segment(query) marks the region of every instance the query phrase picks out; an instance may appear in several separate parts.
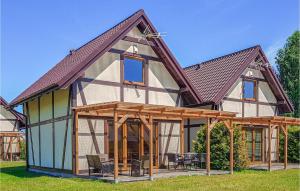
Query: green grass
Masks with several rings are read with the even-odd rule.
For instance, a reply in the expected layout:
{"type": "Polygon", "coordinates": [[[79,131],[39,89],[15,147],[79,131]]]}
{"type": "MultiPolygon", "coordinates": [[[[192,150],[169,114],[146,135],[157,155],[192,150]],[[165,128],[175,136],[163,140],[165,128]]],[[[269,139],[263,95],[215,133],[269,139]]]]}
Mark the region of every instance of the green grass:
{"type": "Polygon", "coordinates": [[[134,190],[138,191],[143,190],[189,190],[193,191],[200,190],[214,190],[218,191],[223,190],[228,190],[232,191],[237,190],[299,190],[300,170],[285,170],[271,172],[261,171],[254,171],[246,170],[248,171],[237,172],[233,175],[199,176],[189,176],[191,177],[184,176],[175,178],[161,179],[153,181],[148,181],[129,183],[123,183],[115,184],[105,183],[98,180],[90,180],[75,178],[58,178],[46,176],[34,173],[25,172],[25,166],[24,162],[2,162],[0,165],[0,190],[10,191],[11,190],[29,191],[42,190],[64,190],[68,191],[75,190],[81,191],[86,190],[92,190],[99,191],[103,190],[107,191],[112,190],[134,190]]]}

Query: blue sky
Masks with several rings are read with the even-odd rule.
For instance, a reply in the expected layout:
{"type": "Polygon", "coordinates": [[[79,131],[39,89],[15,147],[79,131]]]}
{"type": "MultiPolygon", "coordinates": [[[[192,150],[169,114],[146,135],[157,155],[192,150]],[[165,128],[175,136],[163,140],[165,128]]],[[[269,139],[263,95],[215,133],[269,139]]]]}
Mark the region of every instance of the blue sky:
{"type": "Polygon", "coordinates": [[[162,32],[167,32],[167,36],[163,38],[182,66],[187,66],[251,46],[260,44],[272,63],[278,48],[282,47],[286,38],[298,28],[299,19],[298,10],[299,6],[297,0],[262,0],[239,0],[233,1],[229,0],[169,1],[128,1],[64,0],[39,1],[27,0],[1,0],[1,7],[1,96],[10,101],[45,73],[65,56],[70,49],[77,48],[94,37],[100,34],[142,7],[157,29],[162,32]]]}

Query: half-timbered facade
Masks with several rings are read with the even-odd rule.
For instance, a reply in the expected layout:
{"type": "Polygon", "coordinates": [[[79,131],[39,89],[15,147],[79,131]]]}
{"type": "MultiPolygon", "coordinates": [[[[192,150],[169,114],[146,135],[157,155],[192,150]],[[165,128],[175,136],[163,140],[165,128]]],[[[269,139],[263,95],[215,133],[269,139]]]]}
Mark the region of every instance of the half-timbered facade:
{"type": "MultiPolygon", "coordinates": [[[[78,138],[74,138],[74,125],[72,108],[81,106],[115,101],[170,106],[181,106],[185,103],[199,103],[200,99],[191,86],[181,68],[161,38],[149,40],[144,39],[142,33],[147,26],[154,34],[156,30],[146,16],[143,11],[139,11],[117,25],[76,50],[72,50],[63,60],[14,100],[11,105],[23,104],[24,113],[27,117],[28,132],[27,132],[28,168],[46,169],[50,168],[66,172],[76,169],[79,174],[88,170],[86,155],[105,153],[112,157],[114,154],[112,118],[102,117],[78,116],[78,138]],[[74,140],[78,140],[78,148],[74,147],[74,140]],[[78,155],[78,161],[75,165],[75,155],[78,155]]],[[[180,120],[161,120],[155,122],[154,142],[155,146],[155,167],[165,161],[164,153],[180,153],[180,120]]],[[[140,121],[133,119],[128,119],[120,133],[123,137],[127,137],[127,142],[121,142],[120,162],[124,161],[131,157],[149,154],[149,132],[140,121]]]]}
{"type": "MultiPolygon", "coordinates": [[[[153,168],[158,168],[167,164],[166,153],[184,153],[186,143],[191,142],[192,136],[188,128],[184,130],[184,122],[201,119],[212,124],[207,127],[212,128],[217,121],[224,121],[230,132],[233,141],[233,122],[236,113],[218,110],[214,111],[207,104],[204,96],[198,90],[193,82],[183,70],[162,39],[146,36],[145,31],[152,33],[158,33],[142,9],[99,36],[75,50],[71,50],[67,56],[37,81],[11,102],[11,106],[22,104],[27,120],[26,138],[27,142],[27,168],[50,171],[72,173],[77,175],[88,172],[87,154],[107,154],[110,159],[114,159],[114,180],[117,181],[119,173],[127,170],[129,160],[149,156],[149,174],[151,179],[153,174],[153,168]],[[200,106],[204,109],[186,107],[200,106]]],[[[230,168],[233,173],[233,150],[230,149],[230,168]]],[[[210,171],[210,162],[207,162],[207,171],[208,175],[210,171]]],[[[207,153],[207,161],[211,160],[207,153]]],[[[282,125],[282,118],[278,124],[282,125]]],[[[218,108],[214,103],[214,108],[218,108]]]]}
{"type": "Polygon", "coordinates": [[[24,126],[24,116],[16,111],[10,108],[8,104],[4,99],[5,98],[0,97],[0,160],[18,160],[20,157],[20,141],[23,139],[22,134],[19,129],[24,126]]]}
{"type": "MultiPolygon", "coordinates": [[[[275,116],[290,112],[293,110],[292,106],[271,68],[269,67],[269,63],[260,46],[255,46],[249,48],[191,66],[184,69],[187,75],[195,87],[202,96],[204,100],[201,107],[209,107],[215,110],[236,112],[238,117],[254,117],[275,116]]],[[[249,158],[252,162],[259,161],[266,161],[268,142],[268,130],[262,127],[249,125],[251,126],[244,126],[244,137],[247,141],[249,158]]],[[[272,134],[272,160],[279,160],[279,136],[277,136],[279,132],[279,127],[272,134]]],[[[191,141],[194,139],[199,128],[199,121],[190,121],[186,123],[186,127],[190,127],[188,131],[190,132],[191,141]]],[[[191,149],[191,146],[187,146],[186,149],[191,149]]]]}

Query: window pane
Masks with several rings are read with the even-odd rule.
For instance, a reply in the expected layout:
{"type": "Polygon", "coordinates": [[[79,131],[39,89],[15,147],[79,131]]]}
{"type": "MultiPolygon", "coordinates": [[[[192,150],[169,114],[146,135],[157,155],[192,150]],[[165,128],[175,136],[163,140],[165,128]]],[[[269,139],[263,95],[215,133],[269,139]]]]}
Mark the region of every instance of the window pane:
{"type": "Polygon", "coordinates": [[[134,59],[126,58],[124,60],[124,79],[128,81],[137,82],[143,82],[143,61],[134,59]]]}
{"type": "Polygon", "coordinates": [[[244,81],[243,97],[244,98],[248,99],[252,99],[255,98],[254,90],[255,86],[254,82],[252,81],[244,81]]]}

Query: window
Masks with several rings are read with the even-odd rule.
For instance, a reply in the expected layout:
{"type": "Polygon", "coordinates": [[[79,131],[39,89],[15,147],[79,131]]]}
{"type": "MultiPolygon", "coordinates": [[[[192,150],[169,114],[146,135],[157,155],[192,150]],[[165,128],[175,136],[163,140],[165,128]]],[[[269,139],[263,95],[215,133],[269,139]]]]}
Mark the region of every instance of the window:
{"type": "Polygon", "coordinates": [[[142,83],[144,82],[143,75],[143,60],[138,58],[133,58],[125,57],[124,60],[124,80],[127,82],[135,82],[142,83]]]}
{"type": "Polygon", "coordinates": [[[251,81],[245,80],[243,83],[243,99],[251,99],[249,100],[253,99],[251,100],[255,99],[255,81],[251,81]]]}

